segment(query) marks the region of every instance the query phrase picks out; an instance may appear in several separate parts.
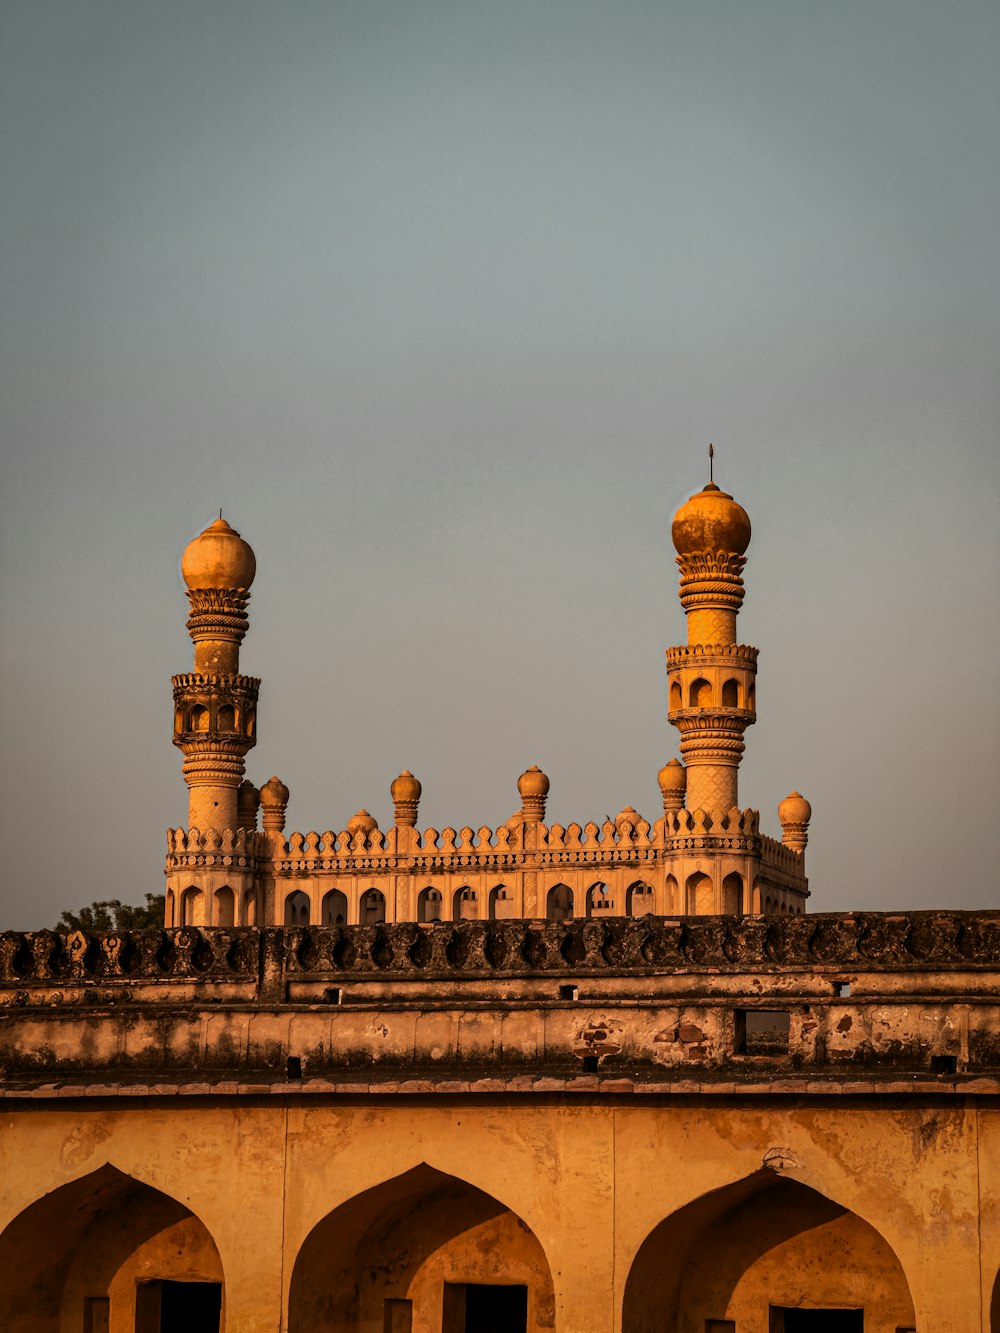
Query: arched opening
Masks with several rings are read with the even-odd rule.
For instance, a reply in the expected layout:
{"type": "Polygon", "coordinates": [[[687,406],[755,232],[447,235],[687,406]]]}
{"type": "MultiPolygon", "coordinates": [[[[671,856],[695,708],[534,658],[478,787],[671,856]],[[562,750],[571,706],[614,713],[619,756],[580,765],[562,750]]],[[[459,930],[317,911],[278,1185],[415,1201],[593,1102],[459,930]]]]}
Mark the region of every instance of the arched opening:
{"type": "Polygon", "coordinates": [[[324,895],[321,904],[321,925],[326,926],[341,926],[346,925],[348,917],[348,901],[346,896],[341,890],[332,889],[324,895]]]}
{"type": "Polygon", "coordinates": [[[160,1328],[163,1307],[176,1309],[179,1297],[210,1320],[212,1311],[218,1312],[223,1298],[223,1272],[217,1248],[204,1224],[182,1203],[108,1165],[48,1193],[20,1213],[0,1235],[0,1270],[6,1275],[0,1286],[0,1327],[7,1333],[62,1333],[66,1329],[119,1329],[160,1328]]]}
{"type": "Polygon", "coordinates": [[[194,886],[190,886],[182,892],[180,902],[180,926],[202,926],[206,925],[204,895],[201,890],[194,886]]]}
{"type": "Polygon", "coordinates": [[[301,927],[310,925],[310,899],[303,891],[294,891],[285,897],[284,910],[284,925],[301,927]]]}
{"type": "Polygon", "coordinates": [[[722,693],[722,703],[723,707],[738,708],[739,693],[738,682],[734,679],[730,679],[723,682],[722,693]]]}
{"type": "Polygon", "coordinates": [[[594,916],[607,916],[612,914],[614,909],[614,902],[608,885],[598,881],[587,889],[585,904],[586,915],[588,919],[594,916]]]}
{"type": "Polygon", "coordinates": [[[651,886],[643,882],[637,882],[628,887],[626,898],[626,916],[635,917],[651,914],[654,910],[654,894],[651,886]]]}
{"type": "Polygon", "coordinates": [[[191,708],[189,716],[189,730],[192,732],[207,732],[209,728],[209,711],[207,707],[203,705],[196,705],[191,708]]]}
{"type": "Polygon", "coordinates": [[[436,922],[443,920],[443,897],[440,891],[432,887],[427,887],[419,893],[417,903],[417,922],[426,923],[436,922]]]}
{"type": "Polygon", "coordinates": [[[477,895],[476,890],[468,886],[463,886],[455,891],[453,898],[453,914],[452,919],[456,921],[476,919],[478,915],[477,904],[477,895]]]}
{"type": "Polygon", "coordinates": [[[682,911],[678,881],[672,874],[668,874],[665,879],[664,894],[664,911],[669,913],[682,911]]]}
{"type": "Polygon", "coordinates": [[[360,907],[360,919],[362,925],[371,925],[383,923],[386,919],[386,902],[384,894],[376,888],[370,888],[362,897],[360,907]]]}
{"type": "Polygon", "coordinates": [[[256,896],[253,889],[247,889],[243,896],[243,911],[242,924],[247,925],[255,925],[257,916],[256,903],[256,896]]]}
{"type": "Polygon", "coordinates": [[[831,1312],[831,1319],[815,1328],[890,1329],[913,1327],[914,1311],[906,1279],[895,1253],[880,1233],[856,1214],[805,1185],[762,1169],[749,1177],[696,1199],[657,1225],[639,1249],[625,1285],[622,1333],[652,1333],[666,1328],[699,1331],[734,1322],[737,1329],[783,1329],[785,1311],[831,1312]]]}
{"type": "Polygon", "coordinates": [[[700,708],[710,707],[712,703],[712,686],[708,681],[702,678],[698,678],[691,683],[689,691],[689,706],[700,708]]]}
{"type": "Polygon", "coordinates": [[[218,708],[217,715],[217,727],[219,731],[236,732],[236,715],[235,708],[230,705],[223,705],[218,708]]]}
{"type": "Polygon", "coordinates": [[[675,680],[670,684],[670,710],[683,708],[683,700],[682,689],[679,681],[675,680]]]}
{"type": "Polygon", "coordinates": [[[689,876],[686,886],[686,913],[700,915],[713,914],[715,910],[714,889],[711,877],[702,872],[696,872],[689,876]]]}
{"type": "Polygon", "coordinates": [[[574,914],[573,895],[572,890],[564,884],[558,884],[549,889],[546,900],[546,919],[555,922],[571,920],[574,914]]]}
{"type": "Polygon", "coordinates": [[[753,711],[755,710],[755,685],[751,684],[748,690],[747,701],[747,706],[748,710],[753,711]]]}
{"type": "Polygon", "coordinates": [[[165,899],[165,904],[164,923],[166,928],[172,928],[175,924],[175,895],[172,889],[167,888],[165,899]]]}
{"type": "Polygon", "coordinates": [[[252,709],[248,711],[246,719],[246,735],[252,738],[255,734],[255,710],[252,709]]]}
{"type": "Polygon", "coordinates": [[[724,876],[722,887],[722,911],[727,914],[738,915],[742,913],[743,905],[743,879],[738,873],[734,872],[724,876]]]}
{"type": "Polygon", "coordinates": [[[228,886],[224,886],[215,891],[214,898],[215,909],[214,914],[214,924],[223,927],[231,927],[235,925],[235,896],[232,889],[228,886]]]}
{"type": "Polygon", "coordinates": [[[289,1291],[289,1333],[353,1333],[360,1329],[501,1329],[518,1325],[497,1317],[498,1312],[519,1308],[519,1327],[530,1333],[554,1328],[554,1295],[548,1262],[534,1233],[499,1200],[461,1180],[423,1164],[350,1199],[321,1220],[306,1237],[295,1261],[289,1291]],[[486,1323],[474,1317],[480,1309],[488,1313],[486,1323]]]}
{"type": "Polygon", "coordinates": [[[512,896],[504,885],[500,884],[495,886],[490,890],[488,902],[488,912],[490,920],[500,920],[513,918],[515,911],[515,905],[512,896]]]}

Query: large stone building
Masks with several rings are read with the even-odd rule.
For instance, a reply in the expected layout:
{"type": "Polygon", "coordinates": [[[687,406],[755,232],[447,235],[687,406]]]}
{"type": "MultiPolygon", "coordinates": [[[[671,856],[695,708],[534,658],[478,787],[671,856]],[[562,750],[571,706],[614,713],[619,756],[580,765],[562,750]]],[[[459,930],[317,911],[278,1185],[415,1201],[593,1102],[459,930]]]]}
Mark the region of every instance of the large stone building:
{"type": "Polygon", "coordinates": [[[968,1333],[1000,1326],[1000,912],[804,913],[806,802],[783,803],[783,843],[760,836],[755,811],[740,810],[735,783],[744,729],[753,719],[755,651],[734,643],[749,523],[730,498],[709,487],[682,509],[675,526],[690,644],[668,651],[670,710],[685,761],[663,770],[664,817],[650,824],[628,809],[600,829],[545,825],[543,775],[524,775],[521,812],[500,830],[415,831],[419,785],[406,773],[394,785],[395,827],[383,833],[364,817],[339,834],[284,836],[282,783],[263,784],[263,830],[242,763],[254,740],[257,682],[236,673],[254,557],[232,530],[216,523],[187,552],[196,672],[175,679],[176,731],[192,796],[188,828],[170,834],[167,923],[163,930],[0,934],[0,1330],[4,1333],[371,1333],[968,1333]]]}
{"type": "Polygon", "coordinates": [[[669,720],[678,729],[683,764],[672,758],[658,774],[664,809],[652,824],[628,806],[612,822],[562,825],[544,823],[549,779],[535,766],[517,780],[522,808],[501,828],[416,830],[421,784],[406,770],[391,783],[394,825],[384,833],[363,809],[340,831],[284,834],[288,788],[275,776],[258,789],[244,777],[245,757],[256,742],[258,679],[239,674],[239,649],[248,625],[246,607],[257,564],[252,548],[220,517],[185,550],[182,566],[192,610],[187,625],[195,647],[194,672],[174,677],[174,742],[182,750],[190,800],[187,827],[169,832],[165,925],[324,924],[543,917],[548,919],[674,913],[802,913],[808,894],[803,862],[811,807],[794,791],[780,806],[781,843],[760,833],[758,811],[739,806],[738,775],[746,728],[755,722],[757,648],[737,643],[736,620],[744,595],[742,573],[752,528],[743,508],[711,482],[679,510],[672,527],[688,643],[667,649],[669,720]]]}

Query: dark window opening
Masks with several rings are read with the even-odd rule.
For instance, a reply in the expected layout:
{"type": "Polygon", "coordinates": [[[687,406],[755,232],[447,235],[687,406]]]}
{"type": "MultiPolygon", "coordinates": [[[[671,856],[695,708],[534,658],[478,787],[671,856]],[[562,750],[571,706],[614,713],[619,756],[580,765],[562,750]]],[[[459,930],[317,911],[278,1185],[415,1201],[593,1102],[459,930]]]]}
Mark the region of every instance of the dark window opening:
{"type": "Polygon", "coordinates": [[[522,1285],[464,1284],[445,1283],[443,1308],[442,1333],[527,1333],[527,1287],[522,1285]]]}
{"type": "Polygon", "coordinates": [[[300,1057],[292,1056],[287,1057],[287,1078],[290,1080],[300,1080],[302,1077],[302,1066],[300,1057]]]}
{"type": "Polygon", "coordinates": [[[578,996],[578,986],[567,984],[559,986],[559,998],[565,1000],[577,1000],[578,996]]]}
{"type": "Polygon", "coordinates": [[[790,1015],[785,1011],[763,1010],[735,1010],[734,1043],[734,1053],[738,1055],[778,1055],[787,1054],[789,1049],[790,1015]]]}
{"type": "Polygon", "coordinates": [[[769,1333],[864,1333],[863,1309],[822,1309],[771,1307],[769,1333]]]}
{"type": "Polygon", "coordinates": [[[324,1003],[335,1005],[340,1005],[342,1002],[342,992],[340,987],[329,987],[324,989],[323,994],[323,999],[324,1003]]]}
{"type": "Polygon", "coordinates": [[[843,998],[851,997],[851,986],[850,982],[844,981],[835,981],[833,985],[834,994],[838,997],[843,998]]]}
{"type": "Polygon", "coordinates": [[[936,1055],[931,1057],[930,1065],[932,1073],[940,1075],[948,1075],[957,1073],[957,1057],[953,1055],[936,1055]]]}
{"type": "Polygon", "coordinates": [[[183,1282],[163,1280],[139,1283],[136,1294],[136,1333],[220,1333],[222,1287],[220,1283],[208,1282],[183,1282]]]}
{"type": "Polygon", "coordinates": [[[584,1073],[597,1073],[599,1070],[599,1057],[595,1055],[589,1055],[582,1058],[582,1067],[584,1073]]]}
{"type": "Polygon", "coordinates": [[[705,1333],[736,1333],[736,1325],[735,1321],[710,1319],[705,1321],[705,1333]]]}
{"type": "Polygon", "coordinates": [[[108,1297],[86,1297],[84,1301],[83,1333],[109,1333],[110,1323],[110,1301],[108,1297]]]}

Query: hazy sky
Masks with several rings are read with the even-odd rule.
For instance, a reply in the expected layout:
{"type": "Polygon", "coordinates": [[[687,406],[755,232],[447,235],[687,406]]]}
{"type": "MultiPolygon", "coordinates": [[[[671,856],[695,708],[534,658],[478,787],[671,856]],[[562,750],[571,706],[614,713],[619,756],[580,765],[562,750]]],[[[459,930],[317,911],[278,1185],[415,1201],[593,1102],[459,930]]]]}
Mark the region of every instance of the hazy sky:
{"type": "Polygon", "coordinates": [[[278,773],[290,787],[289,829],[340,828],[360,805],[390,824],[389,781],[406,766],[424,782],[420,826],[499,823],[517,807],[516,776],[534,762],[551,775],[550,819],[598,822],[628,804],[657,817],[656,770],[678,750],[665,716],[664,646],[685,640],[668,529],[675,506],[706,480],[705,445],[716,443],[716,478],[746,506],[754,524],[739,637],[760,647],[757,726],[748,733],[740,796],[778,836],[777,801],[796,786],[815,807],[807,864],[815,909],[998,905],[999,531],[1000,10],[993,0],[731,0],[453,0],[119,0],[3,0],[0,69],[2,288],[3,927],[39,927],[92,898],[161,892],[166,827],[186,820],[186,791],[171,736],[170,673],[191,669],[178,556],[220,507],[257,550],[258,567],[241,667],[263,678],[253,781],[278,773]]]}

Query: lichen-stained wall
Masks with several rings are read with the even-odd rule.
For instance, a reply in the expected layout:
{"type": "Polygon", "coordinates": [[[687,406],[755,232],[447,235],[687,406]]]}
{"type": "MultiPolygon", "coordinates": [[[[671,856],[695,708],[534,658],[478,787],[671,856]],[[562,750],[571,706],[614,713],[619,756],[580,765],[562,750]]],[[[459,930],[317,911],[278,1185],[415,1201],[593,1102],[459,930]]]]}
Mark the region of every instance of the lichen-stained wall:
{"type": "MultiPolygon", "coordinates": [[[[767,1298],[828,1300],[832,1282],[824,1270],[854,1255],[854,1290],[874,1333],[884,1333],[912,1298],[917,1328],[952,1333],[984,1328],[990,1288],[1000,1260],[1000,1232],[994,1199],[979,1222],[978,1180],[1000,1133],[998,1108],[972,1105],[846,1106],[827,1099],[675,1099],[481,1097],[298,1099],[284,1095],[246,1101],[217,1091],[210,1096],[70,1101],[9,1110],[2,1123],[2,1204],[0,1250],[8,1306],[32,1317],[2,1326],[42,1333],[82,1333],[74,1300],[88,1293],[77,1275],[58,1316],[32,1314],[39,1287],[7,1240],[14,1233],[22,1255],[39,1246],[54,1261],[68,1240],[58,1225],[29,1235],[14,1220],[37,1199],[107,1166],[177,1202],[211,1238],[225,1284],[226,1333],[284,1329],[304,1333],[316,1327],[293,1276],[304,1255],[307,1286],[324,1287],[323,1246],[309,1254],[309,1238],[330,1216],[371,1190],[369,1212],[355,1213],[358,1266],[349,1272],[379,1271],[386,1289],[413,1301],[413,1328],[436,1328],[442,1281],[522,1280],[532,1289],[531,1327],[602,1333],[623,1327],[630,1333],[644,1329],[628,1289],[655,1229],[684,1210],[685,1235],[695,1255],[714,1253],[715,1264],[690,1267],[680,1309],[749,1320],[745,1333],[763,1333],[767,1298]],[[792,1181],[806,1200],[771,1224],[787,1230],[788,1254],[802,1263],[796,1282],[776,1282],[746,1254],[746,1219],[768,1211],[768,1195],[792,1181]],[[431,1189],[453,1190],[456,1208],[427,1214],[436,1256],[430,1265],[411,1251],[431,1189]],[[418,1171],[411,1216],[393,1184],[418,1171]],[[728,1190],[736,1191],[729,1212],[706,1206],[728,1190]],[[836,1221],[827,1238],[812,1229],[817,1219],[836,1221]],[[722,1309],[699,1307],[706,1285],[722,1309]],[[392,1284],[393,1255],[400,1257],[399,1283],[392,1284]]],[[[136,1225],[135,1268],[164,1278],[190,1271],[191,1249],[164,1243],[178,1221],[166,1218],[157,1264],[149,1265],[150,1237],[135,1207],[114,1213],[121,1238],[136,1225]]],[[[326,1328],[367,1330],[377,1319],[372,1308],[339,1313],[326,1328]]],[[[655,1263],[638,1274],[653,1294],[671,1281],[670,1263],[655,1263]]]]}

